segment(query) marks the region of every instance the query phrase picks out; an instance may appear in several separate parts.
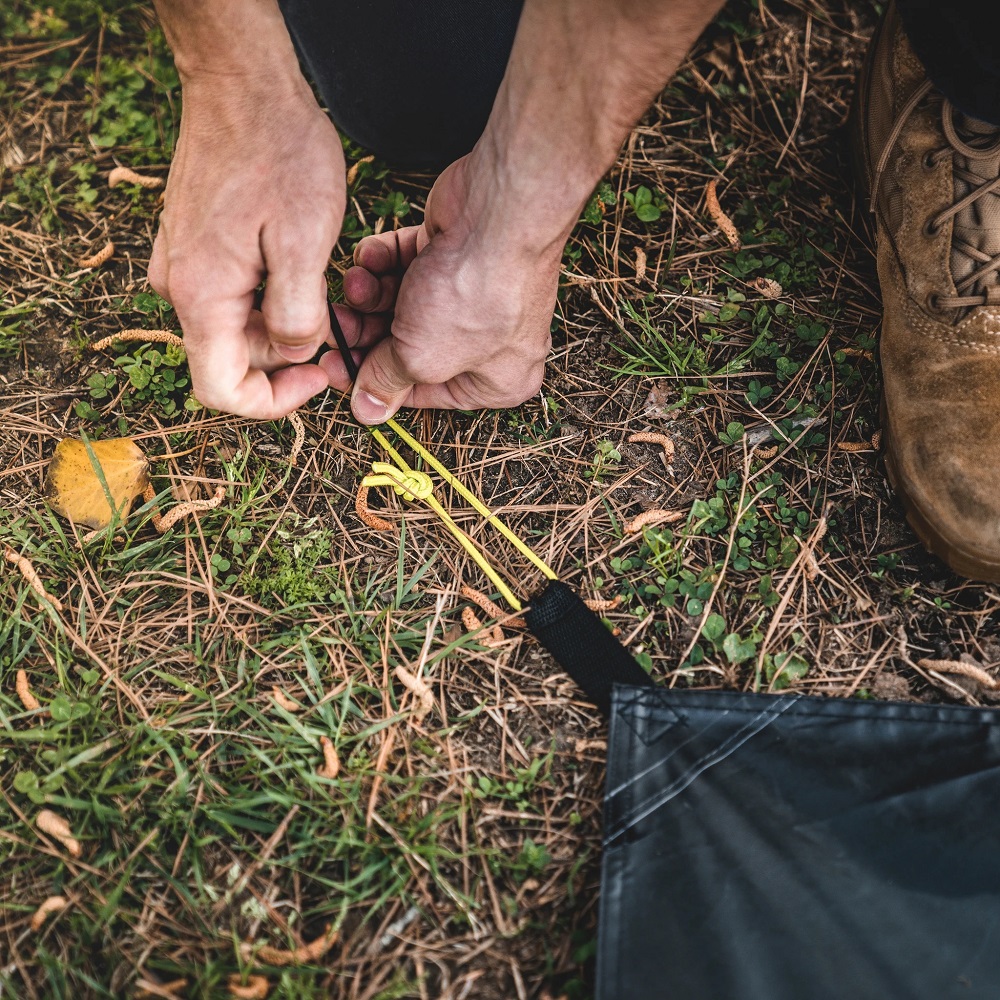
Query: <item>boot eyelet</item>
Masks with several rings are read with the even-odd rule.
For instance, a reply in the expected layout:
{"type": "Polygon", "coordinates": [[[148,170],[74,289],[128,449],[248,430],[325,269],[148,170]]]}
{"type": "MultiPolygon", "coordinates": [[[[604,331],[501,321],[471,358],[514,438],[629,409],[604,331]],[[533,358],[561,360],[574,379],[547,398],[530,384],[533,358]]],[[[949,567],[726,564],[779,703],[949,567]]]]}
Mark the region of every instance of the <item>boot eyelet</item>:
{"type": "Polygon", "coordinates": [[[933,170],[937,166],[937,161],[934,152],[927,152],[923,157],[921,163],[924,170],[929,171],[933,170]]]}
{"type": "Polygon", "coordinates": [[[941,229],[940,225],[935,222],[933,218],[929,218],[925,223],[922,228],[923,235],[927,237],[934,237],[938,235],[941,229]]]}
{"type": "Polygon", "coordinates": [[[928,312],[935,315],[940,315],[944,312],[940,304],[940,299],[938,293],[929,293],[925,299],[925,307],[928,312]]]}

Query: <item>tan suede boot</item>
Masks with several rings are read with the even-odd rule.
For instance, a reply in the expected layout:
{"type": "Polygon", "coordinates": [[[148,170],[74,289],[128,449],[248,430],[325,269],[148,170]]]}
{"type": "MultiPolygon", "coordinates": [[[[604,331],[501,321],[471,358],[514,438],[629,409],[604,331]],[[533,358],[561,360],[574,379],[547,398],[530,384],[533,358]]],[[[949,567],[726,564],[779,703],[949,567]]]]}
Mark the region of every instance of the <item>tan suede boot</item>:
{"type": "Polygon", "coordinates": [[[883,375],[883,435],[887,471],[914,529],[927,546],[960,574],[981,580],[1000,581],[1000,206],[1000,129],[966,117],[935,91],[907,41],[893,3],[876,34],[858,84],[855,123],[856,152],[875,216],[877,265],[884,306],[880,353],[883,375]]]}

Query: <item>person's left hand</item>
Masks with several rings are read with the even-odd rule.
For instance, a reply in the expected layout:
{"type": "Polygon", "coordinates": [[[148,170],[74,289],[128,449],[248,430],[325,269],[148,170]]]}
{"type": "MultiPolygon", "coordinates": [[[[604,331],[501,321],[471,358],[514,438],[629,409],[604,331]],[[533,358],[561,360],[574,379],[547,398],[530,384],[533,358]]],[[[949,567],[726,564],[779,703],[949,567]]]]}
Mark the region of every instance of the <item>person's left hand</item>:
{"type": "MultiPolygon", "coordinates": [[[[356,247],[353,266],[344,277],[345,301],[356,311],[345,333],[350,343],[369,347],[354,354],[361,367],[352,397],[353,414],[364,424],[379,424],[404,406],[467,409],[515,407],[536,393],[542,382],[565,234],[538,245],[511,235],[491,239],[491,232],[510,231],[477,211],[475,193],[469,191],[467,157],[451,165],[438,179],[428,200],[424,224],[364,239],[356,247]]],[[[320,361],[334,387],[347,390],[350,379],[337,352],[329,352],[320,361]]]]}

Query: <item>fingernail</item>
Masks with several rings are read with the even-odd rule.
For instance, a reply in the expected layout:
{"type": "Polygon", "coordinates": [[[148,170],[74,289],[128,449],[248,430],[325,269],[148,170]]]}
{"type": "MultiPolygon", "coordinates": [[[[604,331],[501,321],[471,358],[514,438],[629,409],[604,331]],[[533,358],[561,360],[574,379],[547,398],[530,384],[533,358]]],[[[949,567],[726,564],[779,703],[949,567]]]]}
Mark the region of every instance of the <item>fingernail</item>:
{"type": "Polygon", "coordinates": [[[380,424],[389,418],[390,414],[388,406],[380,400],[364,391],[358,390],[352,395],[352,409],[355,416],[364,424],[380,424]]]}
{"type": "Polygon", "coordinates": [[[275,344],[274,349],[284,359],[291,362],[301,362],[309,360],[316,352],[317,348],[311,345],[301,346],[294,346],[282,344],[275,344]]]}

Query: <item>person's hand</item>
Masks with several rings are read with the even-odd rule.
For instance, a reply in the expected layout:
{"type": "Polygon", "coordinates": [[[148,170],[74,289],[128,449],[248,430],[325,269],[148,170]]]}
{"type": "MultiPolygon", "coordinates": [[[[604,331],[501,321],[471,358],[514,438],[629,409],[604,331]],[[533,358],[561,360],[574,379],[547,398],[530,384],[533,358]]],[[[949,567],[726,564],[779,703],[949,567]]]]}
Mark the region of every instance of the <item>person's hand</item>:
{"type": "MultiPolygon", "coordinates": [[[[550,324],[556,296],[564,233],[540,245],[506,232],[494,240],[488,212],[479,212],[480,192],[470,189],[469,156],[451,165],[438,179],[428,200],[424,224],[363,239],[354,252],[355,265],[344,276],[345,300],[356,312],[345,332],[361,365],[351,402],[355,416],[365,424],[380,424],[403,406],[470,409],[516,406],[538,392],[550,343],[550,324]]],[[[350,380],[337,352],[329,352],[320,361],[333,385],[346,391],[350,380]]]]}
{"type": "Polygon", "coordinates": [[[345,168],[340,138],[301,77],[279,80],[255,68],[243,75],[207,74],[185,80],[180,138],[167,185],[164,208],[149,267],[150,285],[175,307],[184,335],[195,397],[206,406],[254,418],[273,419],[292,411],[329,384],[318,365],[293,364],[309,360],[330,334],[324,273],[342,221],[345,199],[345,168]],[[266,287],[260,312],[252,308],[255,289],[266,276],[266,287]]]}

